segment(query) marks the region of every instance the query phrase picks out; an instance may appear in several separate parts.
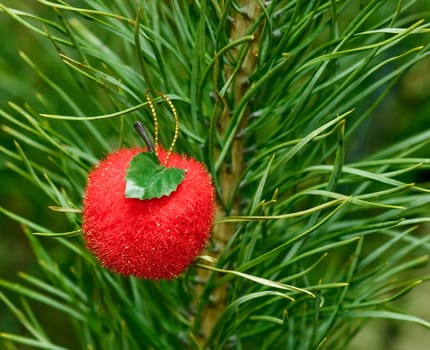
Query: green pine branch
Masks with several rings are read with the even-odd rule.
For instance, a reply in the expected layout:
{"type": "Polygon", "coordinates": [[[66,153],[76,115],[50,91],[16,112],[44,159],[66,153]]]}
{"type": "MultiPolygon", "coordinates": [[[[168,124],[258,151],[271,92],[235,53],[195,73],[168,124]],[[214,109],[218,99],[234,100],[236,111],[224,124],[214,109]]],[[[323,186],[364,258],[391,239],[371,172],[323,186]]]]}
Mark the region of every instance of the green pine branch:
{"type": "MultiPolygon", "coordinates": [[[[16,176],[26,179],[33,203],[55,213],[66,231],[56,232],[53,223],[17,213],[6,205],[0,206],[0,214],[19,223],[33,251],[38,270],[21,272],[17,283],[0,278],[0,298],[8,314],[16,319],[21,328],[0,330],[0,344],[11,349],[15,343],[41,349],[226,349],[343,349],[369,319],[385,319],[408,322],[430,328],[429,321],[393,308],[392,304],[428,279],[430,240],[428,233],[430,191],[428,181],[419,177],[430,170],[428,125],[383,143],[383,148],[367,152],[370,146],[362,140],[368,133],[380,143],[381,133],[372,122],[410,69],[429,59],[429,14],[412,1],[385,2],[381,1],[180,1],[36,1],[22,4],[1,0],[0,16],[37,42],[37,51],[26,48],[26,43],[20,39],[19,63],[37,83],[34,88],[18,75],[14,84],[21,87],[15,94],[0,86],[0,96],[7,96],[0,110],[2,141],[0,152],[5,167],[0,169],[13,184],[16,176]],[[142,144],[132,125],[138,119],[153,133],[154,127],[145,94],[146,90],[167,93],[180,117],[180,135],[175,149],[205,162],[217,189],[218,209],[212,236],[204,252],[183,276],[171,281],[149,281],[120,277],[102,268],[86,248],[81,232],[81,201],[89,169],[110,150],[142,144]],[[59,336],[54,323],[47,320],[40,308],[53,311],[67,326],[66,338],[59,336]]],[[[160,142],[169,146],[175,122],[160,99],[155,99],[159,112],[160,142]]],[[[1,63],[0,76],[15,79],[1,63]]],[[[392,124],[391,133],[397,127],[387,114],[384,125],[392,124]]]]}

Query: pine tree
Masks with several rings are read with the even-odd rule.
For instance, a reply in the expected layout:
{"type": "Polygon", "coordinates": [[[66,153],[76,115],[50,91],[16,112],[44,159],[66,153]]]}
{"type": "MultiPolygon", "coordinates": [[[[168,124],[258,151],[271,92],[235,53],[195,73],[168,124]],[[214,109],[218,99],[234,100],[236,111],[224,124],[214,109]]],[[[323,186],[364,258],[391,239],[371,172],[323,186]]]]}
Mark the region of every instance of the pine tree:
{"type": "MultiPolygon", "coordinates": [[[[0,111],[3,139],[14,142],[0,148],[10,171],[28,180],[36,197],[44,196],[44,207],[59,214],[68,232],[55,232],[52,223],[18,215],[5,206],[0,212],[20,223],[34,253],[39,268],[33,274],[21,272],[19,284],[0,278],[0,300],[23,327],[20,331],[0,333],[4,348],[15,348],[13,344],[46,349],[343,349],[368,320],[382,318],[412,322],[430,328],[430,322],[393,308],[391,304],[428,278],[429,236],[425,229],[430,199],[428,180],[430,130],[427,123],[391,139],[382,132],[395,132],[396,126],[390,115],[383,115],[381,124],[372,123],[402,77],[414,66],[429,58],[429,13],[425,1],[309,1],[186,1],[102,0],[17,2],[1,0],[0,19],[13,19],[40,49],[28,52],[23,44],[20,56],[31,75],[42,83],[33,91],[29,85],[0,111]],[[179,134],[174,150],[203,162],[212,176],[217,196],[215,223],[204,251],[181,277],[170,280],[147,280],[122,276],[103,268],[86,247],[82,231],[82,199],[90,169],[111,151],[143,144],[132,125],[139,120],[153,136],[156,132],[147,92],[151,93],[158,118],[160,145],[168,148],[174,133],[174,118],[165,99],[156,96],[158,90],[167,96],[179,115],[179,134]],[[48,309],[67,325],[66,336],[60,336],[43,314],[48,309]]],[[[31,84],[19,77],[16,86],[31,84]]]]}

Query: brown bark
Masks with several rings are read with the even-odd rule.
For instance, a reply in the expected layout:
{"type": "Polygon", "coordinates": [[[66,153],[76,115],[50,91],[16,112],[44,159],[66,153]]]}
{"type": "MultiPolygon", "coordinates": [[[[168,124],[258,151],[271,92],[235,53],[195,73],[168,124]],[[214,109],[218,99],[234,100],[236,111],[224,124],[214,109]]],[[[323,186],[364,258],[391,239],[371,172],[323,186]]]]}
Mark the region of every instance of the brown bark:
{"type": "MultiPolygon", "coordinates": [[[[235,138],[232,143],[228,161],[221,165],[219,174],[222,196],[221,200],[229,209],[229,214],[239,214],[239,198],[237,194],[237,190],[243,169],[243,153],[244,147],[243,138],[238,136],[245,128],[248,122],[249,108],[246,109],[235,138]]],[[[238,105],[248,88],[250,75],[254,72],[258,55],[259,37],[259,27],[252,33],[254,37],[245,56],[240,68],[235,77],[230,92],[233,96],[234,106],[238,105]]],[[[222,285],[215,289],[211,294],[210,302],[205,307],[201,316],[200,325],[199,344],[203,346],[211,333],[226,305],[227,293],[227,285],[222,285]]],[[[241,0],[241,13],[237,12],[234,16],[231,28],[230,40],[234,41],[250,34],[250,29],[262,11],[256,0],[241,0]]],[[[214,255],[215,259],[219,256],[234,233],[236,228],[234,223],[221,223],[215,225],[212,237],[219,253],[214,255]]],[[[230,121],[231,110],[226,105],[219,121],[219,133],[223,135],[230,121]]],[[[232,76],[235,65],[233,64],[224,68],[227,81],[232,76]]],[[[206,281],[210,276],[210,271],[200,270],[200,277],[206,281]]],[[[224,217],[227,213],[220,205],[216,217],[224,217]]],[[[233,59],[237,59],[240,48],[236,48],[232,53],[233,59]]]]}

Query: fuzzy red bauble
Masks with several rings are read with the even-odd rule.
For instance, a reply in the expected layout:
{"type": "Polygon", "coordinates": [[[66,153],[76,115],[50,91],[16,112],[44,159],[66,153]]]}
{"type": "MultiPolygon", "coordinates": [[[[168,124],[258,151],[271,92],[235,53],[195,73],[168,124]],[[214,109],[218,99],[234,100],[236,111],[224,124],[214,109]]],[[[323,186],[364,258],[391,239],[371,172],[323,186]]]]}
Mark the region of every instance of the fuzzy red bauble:
{"type": "MultiPolygon", "coordinates": [[[[118,273],[148,279],[169,279],[180,275],[201,252],[209,236],[214,216],[214,189],[209,174],[201,163],[192,158],[172,153],[166,166],[185,169],[185,177],[176,190],[167,196],[143,200],[134,198],[126,198],[124,193],[126,184],[125,175],[130,162],[135,155],[146,150],[138,148],[120,150],[110,154],[90,172],[83,202],[83,231],[87,246],[94,254],[103,266],[118,273]]],[[[164,149],[158,149],[158,156],[161,164],[165,160],[167,153],[164,149]]]]}

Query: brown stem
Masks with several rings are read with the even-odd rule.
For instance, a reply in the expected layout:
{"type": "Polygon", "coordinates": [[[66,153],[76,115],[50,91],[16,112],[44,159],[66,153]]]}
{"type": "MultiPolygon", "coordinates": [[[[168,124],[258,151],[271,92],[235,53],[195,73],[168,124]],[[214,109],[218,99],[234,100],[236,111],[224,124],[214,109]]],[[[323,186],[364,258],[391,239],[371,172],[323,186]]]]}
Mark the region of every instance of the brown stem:
{"type": "Polygon", "coordinates": [[[134,124],[134,127],[143,140],[149,152],[154,152],[154,148],[150,139],[147,131],[143,124],[138,121],[137,120],[134,124]]]}
{"type": "MultiPolygon", "coordinates": [[[[239,214],[240,208],[237,190],[243,169],[243,155],[244,145],[242,137],[236,136],[232,143],[230,153],[220,168],[219,176],[222,196],[221,200],[229,212],[220,205],[217,211],[217,217],[223,217],[228,214],[239,214]]],[[[225,307],[227,298],[227,285],[222,285],[213,290],[210,296],[210,301],[205,306],[200,319],[200,333],[198,338],[200,345],[205,344],[225,307]]],[[[260,26],[253,31],[254,38],[242,62],[241,66],[234,79],[230,93],[234,96],[234,103],[233,107],[238,105],[249,85],[249,77],[254,72],[258,55],[259,35],[260,26]]],[[[231,29],[230,40],[234,41],[250,34],[250,29],[262,11],[256,0],[240,0],[241,12],[235,13],[231,29]]],[[[234,223],[220,223],[215,226],[212,238],[217,248],[214,258],[218,258],[235,231],[236,227],[234,223]]],[[[226,105],[221,115],[218,132],[223,136],[230,122],[230,108],[226,105]]],[[[240,135],[247,125],[250,108],[246,108],[236,135],[240,135]]],[[[224,67],[226,82],[234,73],[234,64],[224,67]]],[[[204,281],[209,279],[211,272],[204,270],[199,270],[199,277],[204,281]]],[[[232,53],[234,59],[238,59],[240,49],[236,48],[232,53]]],[[[202,290],[197,293],[201,295],[202,290]]]]}

